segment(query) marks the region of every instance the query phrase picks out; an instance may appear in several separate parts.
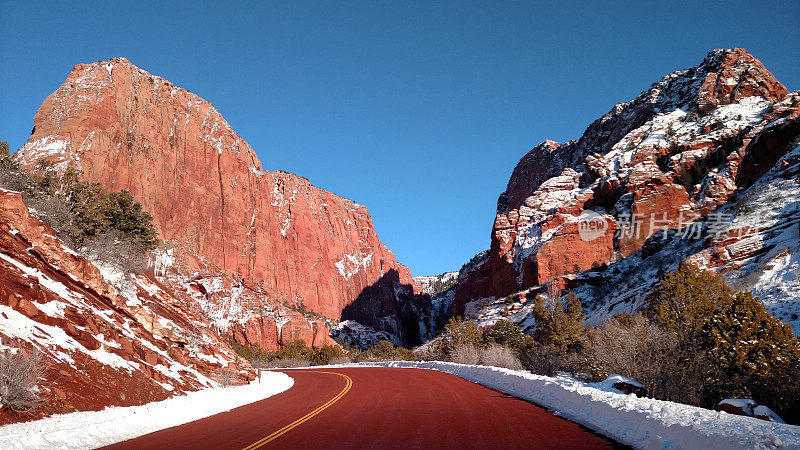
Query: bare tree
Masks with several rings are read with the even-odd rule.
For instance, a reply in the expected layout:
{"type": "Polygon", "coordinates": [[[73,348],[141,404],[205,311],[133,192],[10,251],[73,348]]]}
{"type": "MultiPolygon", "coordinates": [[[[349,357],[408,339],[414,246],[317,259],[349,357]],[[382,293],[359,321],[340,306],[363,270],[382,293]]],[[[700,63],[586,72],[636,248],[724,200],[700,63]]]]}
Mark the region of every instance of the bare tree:
{"type": "Polygon", "coordinates": [[[517,357],[510,348],[499,344],[491,344],[486,348],[481,350],[480,355],[481,363],[485,365],[510,369],[514,370],[518,370],[522,369],[522,365],[517,357]]]}
{"type": "Polygon", "coordinates": [[[456,363],[473,365],[478,364],[480,357],[480,352],[476,346],[469,344],[461,344],[454,347],[450,353],[450,360],[456,363]]]}
{"type": "Polygon", "coordinates": [[[118,268],[123,272],[143,273],[147,266],[147,254],[142,251],[141,243],[135,240],[122,238],[118,232],[111,230],[99,234],[95,239],[85,239],[79,250],[81,254],[93,261],[108,264],[118,268]]]}
{"type": "Polygon", "coordinates": [[[19,349],[1,349],[0,354],[0,406],[15,415],[31,412],[38,408],[42,402],[39,383],[43,380],[46,369],[41,353],[37,350],[26,355],[19,349]]]}
{"type": "Polygon", "coordinates": [[[649,321],[644,314],[638,313],[621,320],[611,321],[602,328],[594,329],[591,337],[592,345],[588,351],[590,360],[600,376],[616,373],[633,379],[644,385],[650,396],[660,399],[696,405],[702,404],[707,381],[715,370],[706,353],[693,343],[681,341],[672,333],[649,321]]]}

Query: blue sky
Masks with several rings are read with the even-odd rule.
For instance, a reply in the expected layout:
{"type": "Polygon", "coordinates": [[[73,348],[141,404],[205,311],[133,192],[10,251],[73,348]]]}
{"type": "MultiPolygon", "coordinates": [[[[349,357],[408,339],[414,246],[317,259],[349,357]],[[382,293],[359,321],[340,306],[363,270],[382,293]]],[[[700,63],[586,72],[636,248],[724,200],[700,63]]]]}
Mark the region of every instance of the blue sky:
{"type": "Polygon", "coordinates": [[[744,47],[758,58],[791,90],[800,89],[800,2],[630,2],[401,2],[391,1],[301,2],[215,3],[141,2],[129,7],[120,2],[1,2],[0,137],[16,149],[24,143],[33,125],[32,118],[42,101],[63,82],[73,65],[120,56],[211,101],[257,152],[266,170],[286,170],[309,178],[315,185],[369,206],[379,236],[417,276],[457,269],[475,253],[488,247],[497,198],[519,158],[544,139],[563,141],[579,137],[587,125],[618,102],[631,99],[666,73],[698,64],[709,50],[721,47],[744,47]]]}

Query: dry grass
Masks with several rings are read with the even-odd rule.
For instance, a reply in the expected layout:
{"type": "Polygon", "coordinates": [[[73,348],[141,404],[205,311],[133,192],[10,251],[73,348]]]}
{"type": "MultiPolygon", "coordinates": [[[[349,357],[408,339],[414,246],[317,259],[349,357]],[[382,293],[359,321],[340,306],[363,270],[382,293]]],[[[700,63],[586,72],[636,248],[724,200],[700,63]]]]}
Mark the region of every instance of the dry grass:
{"type": "Polygon", "coordinates": [[[480,352],[477,347],[469,344],[462,344],[455,347],[450,353],[449,358],[451,362],[463,364],[476,365],[480,360],[480,352]]]}
{"type": "Polygon", "coordinates": [[[568,372],[582,379],[589,378],[585,373],[587,368],[587,361],[582,355],[573,352],[564,354],[549,346],[542,345],[538,345],[523,354],[521,360],[524,368],[536,374],[548,376],[555,376],[560,372],[568,372]]]}
{"type": "Polygon", "coordinates": [[[228,387],[236,385],[238,380],[236,374],[232,370],[226,369],[221,369],[216,375],[216,381],[223,387],[228,387]]]}
{"type": "Polygon", "coordinates": [[[481,364],[485,365],[510,369],[515,370],[522,370],[522,364],[514,353],[510,348],[497,344],[491,344],[486,348],[481,350],[480,355],[481,364]]]}
{"type": "Polygon", "coordinates": [[[266,369],[277,368],[286,368],[307,367],[313,365],[311,361],[302,359],[292,358],[284,358],[280,359],[265,360],[257,359],[252,361],[252,367],[266,369]]]}

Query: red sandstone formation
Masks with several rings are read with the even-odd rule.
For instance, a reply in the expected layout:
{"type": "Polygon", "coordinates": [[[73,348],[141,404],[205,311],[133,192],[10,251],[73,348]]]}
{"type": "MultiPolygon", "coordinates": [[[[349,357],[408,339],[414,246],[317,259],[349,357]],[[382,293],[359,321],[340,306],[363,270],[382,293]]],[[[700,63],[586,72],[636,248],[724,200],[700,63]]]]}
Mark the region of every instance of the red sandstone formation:
{"type": "Polygon", "coordinates": [[[311,185],[307,179],[282,171],[266,172],[252,149],[209,102],[161,78],[145,72],[121,57],[109,61],[75,66],[64,84],[46,99],[34,118],[35,128],[28,143],[18,152],[20,160],[30,168],[40,158],[81,168],[87,178],[99,181],[108,190],[127,189],[152,214],[168,253],[160,256],[158,273],[166,283],[195,286],[192,292],[221,329],[234,331],[236,337],[272,350],[297,337],[317,346],[330,341],[322,318],[309,320],[295,311],[314,312],[330,320],[352,319],[402,336],[403,329],[387,329],[383,317],[395,314],[394,284],[412,284],[409,270],[397,262],[393,253],[378,239],[367,208],[311,185]],[[270,310],[266,316],[258,313],[259,308],[270,310]],[[349,306],[354,315],[342,314],[349,306]],[[368,310],[367,316],[356,312],[368,310]],[[279,325],[285,319],[290,325],[279,325]]]}
{"type": "MultiPolygon", "coordinates": [[[[737,192],[750,186],[770,169],[794,146],[800,133],[800,93],[791,93],[756,59],[742,49],[712,51],[699,66],[669,74],[631,102],[618,104],[611,111],[590,125],[580,139],[560,144],[548,140],[530,150],[515,167],[505,192],[499,197],[488,256],[462,269],[452,311],[462,315],[467,301],[483,298],[505,296],[543,284],[573,272],[584,271],[598,265],[620,261],[642,249],[652,235],[664,229],[678,229],[703,218],[735,199],[737,192]],[[586,217],[601,217],[606,228],[586,240],[579,231],[586,217]]],[[[725,258],[717,251],[709,250],[711,259],[725,258]]]]}
{"type": "Polygon", "coordinates": [[[0,339],[3,347],[16,348],[25,353],[40,351],[47,366],[42,389],[45,405],[33,414],[15,418],[5,410],[0,417],[0,423],[80,410],[98,409],[110,405],[134,405],[162,399],[179,392],[210,386],[222,371],[232,371],[240,380],[253,379],[254,373],[248,364],[239,362],[235,355],[202,318],[192,310],[191,303],[168,293],[160,283],[150,277],[138,275],[131,284],[132,290],[124,293],[110,284],[95,265],[63,245],[50,227],[30,214],[21,194],[0,189],[0,339]]]}

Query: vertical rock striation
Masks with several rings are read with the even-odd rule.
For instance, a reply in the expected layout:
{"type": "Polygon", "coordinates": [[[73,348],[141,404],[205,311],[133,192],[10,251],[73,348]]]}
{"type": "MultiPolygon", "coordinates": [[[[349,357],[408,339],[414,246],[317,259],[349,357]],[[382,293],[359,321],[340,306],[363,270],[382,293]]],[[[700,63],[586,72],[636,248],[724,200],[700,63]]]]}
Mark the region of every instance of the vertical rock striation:
{"type": "Polygon", "coordinates": [[[309,336],[326,335],[324,319],[339,321],[346,307],[355,312],[346,318],[364,321],[368,326],[402,335],[402,329],[386,329],[384,317],[393,315],[395,307],[394,284],[412,285],[410,272],[378,238],[366,207],[312,186],[307,179],[282,171],[264,171],[253,149],[237,134],[211,103],[137,67],[122,57],[108,61],[76,65],[63,85],[47,97],[34,118],[35,127],[28,143],[18,152],[20,160],[30,168],[40,159],[79,167],[87,178],[99,181],[106,190],[128,189],[153,217],[169,254],[161,261],[160,274],[176,282],[207,287],[194,289],[212,317],[239,300],[242,310],[234,317],[219,317],[220,327],[235,325],[240,339],[274,349],[286,342],[280,335],[281,326],[258,315],[258,307],[285,310],[298,332],[292,334],[319,345],[327,339],[310,340],[309,336]],[[320,316],[317,321],[307,313],[320,316]]]}

